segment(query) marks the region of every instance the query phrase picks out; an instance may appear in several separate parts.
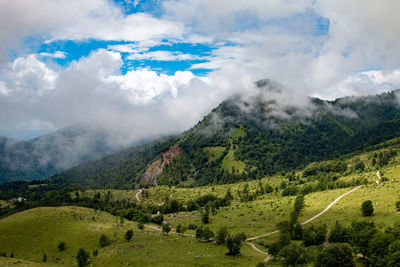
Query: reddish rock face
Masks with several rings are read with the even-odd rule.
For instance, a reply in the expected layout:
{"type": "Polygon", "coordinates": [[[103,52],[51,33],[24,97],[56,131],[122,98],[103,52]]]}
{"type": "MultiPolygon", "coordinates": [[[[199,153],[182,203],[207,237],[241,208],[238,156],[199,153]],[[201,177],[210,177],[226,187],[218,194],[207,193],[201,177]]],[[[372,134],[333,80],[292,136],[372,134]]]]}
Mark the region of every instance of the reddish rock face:
{"type": "Polygon", "coordinates": [[[175,145],[171,147],[166,151],[157,156],[155,160],[151,163],[147,165],[146,170],[142,175],[140,180],[140,184],[150,184],[157,185],[157,179],[163,170],[165,166],[169,164],[175,157],[182,153],[182,150],[177,143],[175,145]]]}

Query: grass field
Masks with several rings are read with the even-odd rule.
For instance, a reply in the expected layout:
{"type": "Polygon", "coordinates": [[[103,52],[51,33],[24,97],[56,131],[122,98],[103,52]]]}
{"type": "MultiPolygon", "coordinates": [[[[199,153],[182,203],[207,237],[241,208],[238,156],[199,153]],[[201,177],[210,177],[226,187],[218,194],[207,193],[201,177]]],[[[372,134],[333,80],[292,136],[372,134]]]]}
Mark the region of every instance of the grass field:
{"type": "Polygon", "coordinates": [[[136,224],[132,222],[125,222],[123,227],[112,227],[115,222],[115,217],[107,213],[90,209],[78,207],[60,207],[56,208],[42,207],[21,212],[0,220],[0,252],[6,252],[9,256],[12,252],[15,258],[19,258],[34,262],[41,262],[45,252],[46,254],[48,263],[54,264],[75,265],[75,257],[79,248],[82,247],[91,252],[96,249],[99,249],[99,238],[104,232],[108,237],[113,238],[115,234],[118,240],[123,240],[123,234],[130,228],[136,228],[136,224]],[[60,242],[66,242],[66,249],[60,252],[57,247],[60,242]]]}
{"type": "Polygon", "coordinates": [[[221,156],[226,149],[226,148],[221,146],[218,146],[214,147],[207,147],[203,148],[203,150],[207,155],[210,161],[213,161],[221,157],[221,156]]]}
{"type": "MultiPolygon", "coordinates": [[[[125,221],[123,226],[116,226],[116,218],[108,213],[80,207],[61,207],[55,208],[43,207],[22,212],[0,220],[0,252],[6,252],[8,256],[13,253],[15,258],[0,258],[0,266],[76,266],[75,257],[80,246],[90,253],[97,249],[100,255],[91,258],[90,263],[94,266],[120,266],[124,265],[137,266],[254,266],[266,257],[252,248],[247,244],[243,245],[241,257],[231,257],[224,255],[227,251],[226,247],[200,242],[193,237],[185,237],[172,233],[165,235],[156,230],[138,231],[135,222],[125,221]],[[99,248],[99,236],[104,233],[111,238],[115,237],[116,241],[104,249],[99,248]],[[124,233],[129,229],[135,229],[133,240],[129,243],[124,240],[124,233]],[[62,241],[66,243],[66,250],[59,252],[56,246],[62,241]],[[42,263],[43,253],[47,254],[47,263],[42,263]]],[[[294,203],[294,196],[282,197],[282,189],[278,189],[283,181],[289,182],[288,178],[281,175],[276,175],[259,180],[240,182],[234,184],[216,185],[191,188],[183,188],[164,186],[158,186],[145,190],[140,200],[145,203],[162,203],[168,198],[177,199],[185,202],[210,193],[222,198],[229,189],[234,198],[230,206],[219,208],[215,214],[210,214],[211,222],[206,225],[215,232],[224,225],[230,233],[246,232],[247,237],[258,236],[275,230],[278,222],[289,219],[294,203]],[[259,187],[260,183],[264,186],[268,184],[275,188],[273,192],[264,194],[249,202],[240,202],[239,193],[247,185],[250,193],[254,193],[259,187]]],[[[363,172],[349,170],[338,180],[349,181],[359,178],[366,178],[369,183],[341,199],[326,212],[309,224],[327,223],[329,229],[338,221],[345,225],[349,225],[356,220],[373,220],[381,230],[400,220],[400,213],[395,210],[395,202],[400,200],[400,156],[396,156],[389,164],[379,170],[384,180],[377,183],[377,169],[370,164],[374,151],[344,159],[349,165],[362,159],[366,166],[363,172]],[[364,200],[372,200],[374,207],[374,215],[370,217],[362,217],[360,206],[364,200]]],[[[304,222],[322,211],[339,196],[353,188],[353,187],[311,193],[305,196],[305,206],[300,215],[299,221],[304,222]]],[[[110,192],[110,199],[136,201],[137,190],[113,190],[104,189],[79,191],[80,196],[92,196],[100,192],[103,197],[110,192]]],[[[179,224],[188,225],[192,223],[203,225],[201,221],[201,211],[167,214],[164,219],[175,227],[179,224]]],[[[223,148],[206,148],[209,158],[217,157],[217,153],[223,153],[223,148]]],[[[229,156],[230,165],[236,167],[237,162],[233,158],[234,144],[231,144],[230,150],[224,160],[229,156]]],[[[276,234],[260,239],[269,243],[279,238],[276,234]]],[[[234,133],[232,138],[237,138],[246,133],[239,129],[234,133]]],[[[195,230],[187,230],[187,234],[195,234],[195,230]]],[[[262,251],[267,251],[265,247],[258,246],[262,251]]],[[[301,171],[297,171],[296,175],[301,175],[301,171]]],[[[0,205],[8,205],[3,201],[0,205]]],[[[316,183],[314,180],[307,183],[316,183]]]]}

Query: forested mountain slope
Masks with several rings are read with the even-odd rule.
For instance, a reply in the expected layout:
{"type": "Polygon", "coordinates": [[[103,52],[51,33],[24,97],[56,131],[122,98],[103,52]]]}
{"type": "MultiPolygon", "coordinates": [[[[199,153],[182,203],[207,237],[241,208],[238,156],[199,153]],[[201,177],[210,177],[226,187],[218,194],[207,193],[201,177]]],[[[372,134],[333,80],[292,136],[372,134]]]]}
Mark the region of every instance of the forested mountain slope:
{"type": "Polygon", "coordinates": [[[270,80],[263,80],[256,83],[257,90],[251,96],[235,95],[223,102],[194,127],[186,132],[182,136],[158,141],[148,145],[124,151],[100,160],[90,162],[57,175],[54,179],[68,183],[76,183],[93,187],[130,187],[134,184],[146,183],[144,172],[153,162],[162,160],[162,153],[176,144],[182,152],[163,165],[163,169],[152,183],[188,186],[234,182],[241,180],[254,179],[279,172],[304,167],[311,162],[337,158],[345,154],[365,149],[373,145],[400,135],[400,119],[399,90],[375,96],[341,98],[334,101],[325,101],[313,98],[304,99],[299,103],[295,103],[284,87],[270,80]]]}

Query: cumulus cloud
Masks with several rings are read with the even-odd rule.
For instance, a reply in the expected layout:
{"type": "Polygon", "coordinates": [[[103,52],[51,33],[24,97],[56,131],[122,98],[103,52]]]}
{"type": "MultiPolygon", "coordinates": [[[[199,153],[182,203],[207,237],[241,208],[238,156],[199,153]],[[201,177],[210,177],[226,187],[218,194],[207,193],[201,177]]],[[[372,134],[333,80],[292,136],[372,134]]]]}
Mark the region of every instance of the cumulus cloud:
{"type": "MultiPolygon", "coordinates": [[[[289,90],[282,99],[290,99],[289,104],[304,104],[304,96],[312,95],[330,99],[346,95],[361,95],[396,89],[400,86],[398,65],[400,53],[400,19],[395,13],[400,7],[400,2],[396,0],[379,1],[367,0],[342,1],[328,0],[268,1],[250,0],[246,1],[234,0],[228,2],[221,0],[164,0],[162,14],[158,17],[145,13],[124,14],[120,7],[109,0],[65,1],[42,0],[39,5],[35,0],[16,1],[5,0],[0,2],[0,58],[4,64],[0,71],[0,131],[33,127],[44,129],[56,129],[78,122],[102,125],[115,135],[120,142],[136,140],[145,137],[182,131],[190,127],[226,97],[239,92],[252,93],[254,81],[265,78],[270,78],[288,86],[289,90]],[[122,44],[109,45],[106,50],[95,50],[87,57],[71,62],[64,68],[53,68],[42,60],[49,58],[65,58],[66,54],[62,52],[21,55],[10,62],[5,61],[6,52],[15,47],[27,36],[38,36],[39,40],[83,40],[91,38],[108,41],[123,41],[122,44]],[[162,74],[150,69],[128,69],[126,73],[120,72],[124,60],[178,61],[206,59],[206,62],[192,64],[190,70],[207,69],[212,70],[206,78],[198,77],[186,69],[171,75],[162,74]],[[200,43],[208,45],[211,51],[209,56],[203,57],[184,51],[158,51],[148,48],[160,45],[168,45],[175,42],[200,43]],[[330,22],[323,24],[324,34],[316,34],[315,29],[321,19],[330,22]]],[[[134,6],[140,1],[130,1],[134,6]]]]}
{"type": "Polygon", "coordinates": [[[165,38],[179,38],[185,31],[183,24],[178,22],[173,22],[169,20],[156,18],[149,14],[143,13],[136,13],[128,15],[123,14],[122,10],[111,1],[105,0],[89,0],[85,1],[75,0],[61,1],[43,0],[39,3],[34,0],[15,1],[13,0],[0,1],[0,38],[2,41],[0,44],[0,59],[5,63],[7,52],[11,48],[15,49],[23,38],[34,34],[48,40],[83,40],[91,38],[103,40],[145,41],[156,40],[160,41],[165,38]]]}
{"type": "Polygon", "coordinates": [[[125,74],[120,73],[120,68],[123,63],[119,53],[105,50],[98,50],[88,57],[72,63],[67,69],[55,72],[45,68],[45,64],[32,55],[22,58],[18,58],[10,65],[7,76],[16,78],[13,85],[6,82],[7,93],[0,93],[0,114],[8,114],[0,117],[0,131],[17,130],[23,126],[30,126],[34,117],[36,126],[44,125],[46,130],[52,128],[61,128],[72,124],[81,123],[94,126],[104,130],[112,137],[111,143],[119,146],[143,139],[173,133],[178,133],[189,128],[233,91],[226,79],[212,82],[211,78],[198,77],[187,71],[177,72],[173,75],[158,74],[154,71],[146,69],[131,70],[125,74]],[[31,79],[29,75],[33,71],[40,73],[36,82],[38,90],[25,86],[31,79]],[[19,88],[12,90],[8,88],[19,88]]]}
{"type": "Polygon", "coordinates": [[[134,53],[128,56],[127,59],[130,60],[145,60],[166,61],[179,61],[196,60],[200,60],[205,59],[208,57],[203,57],[191,54],[182,53],[173,51],[150,51],[152,52],[142,53],[134,53]]]}

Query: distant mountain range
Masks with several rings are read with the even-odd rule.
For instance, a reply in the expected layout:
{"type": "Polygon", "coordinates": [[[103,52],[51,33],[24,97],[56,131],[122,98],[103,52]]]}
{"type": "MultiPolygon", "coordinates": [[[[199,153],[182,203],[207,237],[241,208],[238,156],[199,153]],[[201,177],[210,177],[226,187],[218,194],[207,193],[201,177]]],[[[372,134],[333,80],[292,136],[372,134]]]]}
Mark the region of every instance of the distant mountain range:
{"type": "Polygon", "coordinates": [[[81,125],[74,125],[49,134],[44,135],[28,141],[21,141],[5,137],[0,137],[0,183],[17,180],[28,180],[43,179],[87,161],[100,158],[122,149],[122,147],[109,144],[106,132],[81,125]]]}
{"type": "Polygon", "coordinates": [[[254,179],[282,171],[288,171],[303,167],[312,162],[339,158],[347,154],[369,149],[373,145],[400,136],[400,90],[374,96],[354,97],[346,97],[327,102],[316,98],[307,98],[301,99],[278,83],[268,80],[257,81],[255,91],[250,94],[236,95],[224,101],[194,127],[178,136],[160,139],[146,145],[130,148],[98,160],[90,161],[54,176],[49,181],[70,184],[77,184],[93,187],[129,188],[147,183],[189,186],[234,182],[241,180],[254,179]]]}

